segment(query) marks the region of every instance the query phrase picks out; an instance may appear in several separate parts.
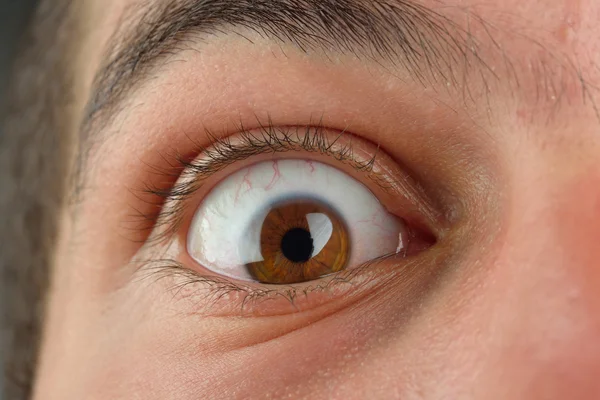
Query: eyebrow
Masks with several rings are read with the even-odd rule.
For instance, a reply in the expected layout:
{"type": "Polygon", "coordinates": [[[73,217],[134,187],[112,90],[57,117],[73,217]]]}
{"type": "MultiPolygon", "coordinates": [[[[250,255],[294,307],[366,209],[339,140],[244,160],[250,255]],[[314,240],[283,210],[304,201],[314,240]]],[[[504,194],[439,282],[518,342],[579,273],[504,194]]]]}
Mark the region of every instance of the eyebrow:
{"type": "Polygon", "coordinates": [[[119,31],[112,38],[106,63],[101,67],[95,79],[94,88],[84,119],[84,133],[93,125],[106,123],[111,119],[99,117],[116,109],[133,89],[149,79],[152,73],[166,58],[182,51],[191,41],[194,45],[205,37],[220,34],[237,34],[241,36],[249,30],[279,43],[290,43],[303,52],[319,51],[349,54],[382,64],[387,63],[404,68],[413,79],[421,83],[443,83],[449,86],[465,79],[465,69],[477,68],[480,76],[493,74],[479,56],[476,43],[471,36],[448,18],[433,10],[409,0],[341,0],[333,1],[311,0],[176,0],[150,4],[131,11],[122,26],[134,21],[131,28],[119,31]]]}

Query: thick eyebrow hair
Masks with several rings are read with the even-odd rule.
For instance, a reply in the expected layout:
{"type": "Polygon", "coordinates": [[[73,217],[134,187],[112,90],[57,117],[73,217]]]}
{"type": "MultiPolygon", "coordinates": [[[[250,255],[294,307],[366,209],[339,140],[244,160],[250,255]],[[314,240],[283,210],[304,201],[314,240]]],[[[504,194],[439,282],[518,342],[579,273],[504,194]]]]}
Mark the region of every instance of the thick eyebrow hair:
{"type": "Polygon", "coordinates": [[[84,120],[84,131],[101,114],[116,107],[134,87],[142,83],[164,58],[184,50],[189,41],[196,42],[204,37],[221,33],[232,33],[242,35],[249,30],[280,43],[291,43],[301,51],[320,50],[327,52],[347,53],[381,63],[388,62],[405,68],[414,79],[422,83],[454,83],[466,80],[464,71],[479,63],[479,71],[486,69],[486,65],[479,57],[476,44],[471,36],[446,17],[431,9],[409,0],[224,0],[174,0],[162,2],[160,7],[146,3],[139,9],[131,13],[129,20],[134,21],[133,28],[115,33],[107,60],[97,75],[92,96],[84,120]]]}

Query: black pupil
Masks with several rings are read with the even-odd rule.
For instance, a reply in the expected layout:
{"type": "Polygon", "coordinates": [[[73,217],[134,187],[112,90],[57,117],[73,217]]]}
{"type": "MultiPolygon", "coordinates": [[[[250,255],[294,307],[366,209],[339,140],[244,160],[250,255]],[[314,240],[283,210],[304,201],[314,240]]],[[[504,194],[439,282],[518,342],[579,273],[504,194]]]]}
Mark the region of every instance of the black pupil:
{"type": "Polygon", "coordinates": [[[314,249],[313,242],[310,232],[301,228],[295,228],[288,231],[283,237],[281,243],[281,249],[284,256],[292,262],[300,263],[309,261],[312,255],[314,249]]]}

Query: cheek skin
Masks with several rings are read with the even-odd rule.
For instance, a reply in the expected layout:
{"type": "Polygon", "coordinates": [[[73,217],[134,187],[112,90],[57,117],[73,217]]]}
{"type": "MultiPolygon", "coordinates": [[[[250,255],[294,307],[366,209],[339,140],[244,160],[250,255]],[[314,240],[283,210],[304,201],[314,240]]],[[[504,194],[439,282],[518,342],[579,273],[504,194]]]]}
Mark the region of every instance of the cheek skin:
{"type": "MultiPolygon", "coordinates": [[[[92,358],[79,357],[79,363],[94,365],[93,374],[84,369],[78,372],[77,381],[83,383],[87,393],[94,393],[95,398],[134,398],[155,399],[177,398],[184,399],[211,398],[260,398],[268,393],[274,398],[295,398],[328,399],[367,398],[373,389],[369,382],[374,376],[364,371],[366,366],[388,351],[379,335],[387,330],[389,334],[409,318],[408,306],[418,295],[428,274],[427,268],[419,268],[409,272],[413,280],[407,280],[399,287],[374,294],[368,301],[331,316],[286,332],[299,316],[294,317],[285,324],[274,323],[270,326],[252,320],[199,318],[192,315],[174,315],[167,305],[153,309],[153,314],[163,316],[158,319],[142,318],[130,323],[131,317],[116,309],[106,315],[106,326],[98,325],[94,332],[103,333],[100,341],[87,335],[96,350],[92,358]],[[251,345],[246,343],[278,330],[283,330],[282,335],[251,345]]],[[[157,301],[144,297],[134,300],[131,307],[145,307],[145,303],[157,301]]],[[[135,296],[124,292],[122,300],[127,303],[135,296]]],[[[379,367],[372,369],[379,375],[391,377],[379,367]]],[[[169,296],[160,299],[166,302],[169,296]]]]}
{"type": "MultiPolygon", "coordinates": [[[[145,398],[169,398],[176,392],[181,399],[210,398],[269,398],[328,399],[368,398],[374,393],[380,393],[383,399],[390,393],[410,393],[410,385],[399,383],[409,381],[411,377],[402,375],[406,364],[415,365],[419,357],[387,366],[391,360],[398,361],[397,355],[389,351],[389,341],[410,318],[412,305],[419,296],[432,271],[423,265],[410,272],[411,279],[376,293],[360,304],[272,339],[253,345],[242,345],[251,334],[259,337],[269,330],[264,328],[255,332],[247,326],[256,326],[256,321],[239,322],[223,321],[197,321],[197,328],[189,330],[191,320],[181,323],[183,330],[166,328],[164,322],[155,328],[163,333],[151,329],[147,334],[143,330],[136,333],[136,340],[117,354],[109,356],[90,386],[105,398],[118,398],[131,395],[132,388],[145,398]],[[119,383],[109,388],[104,384],[108,381],[119,383]]],[[[414,342],[408,341],[399,350],[407,350],[414,342]]],[[[178,316],[172,320],[173,325],[182,317],[178,316]]],[[[286,327],[273,324],[274,329],[286,327]]]]}

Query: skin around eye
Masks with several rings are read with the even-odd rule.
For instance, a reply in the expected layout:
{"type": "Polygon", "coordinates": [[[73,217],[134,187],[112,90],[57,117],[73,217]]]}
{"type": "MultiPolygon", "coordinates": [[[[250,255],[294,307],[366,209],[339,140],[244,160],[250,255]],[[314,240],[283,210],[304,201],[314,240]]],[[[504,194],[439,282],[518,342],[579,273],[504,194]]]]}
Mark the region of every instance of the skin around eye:
{"type": "Polygon", "coordinates": [[[265,126],[252,130],[243,130],[232,136],[215,137],[210,146],[197,146],[192,142],[189,154],[175,159],[173,169],[164,174],[166,190],[151,187],[150,195],[165,199],[158,215],[147,214],[144,219],[155,221],[144,251],[139,258],[138,276],[142,279],[153,277],[178,300],[194,303],[193,314],[211,316],[250,316],[265,317],[332,310],[369,293],[396,273],[405,273],[437,242],[438,234],[443,234],[445,221],[436,204],[403,167],[381,149],[357,135],[316,126],[265,126]],[[285,230],[277,218],[292,226],[285,230]],[[275,218],[269,213],[284,212],[275,218]]]}
{"type": "Polygon", "coordinates": [[[206,196],[196,212],[188,232],[187,249],[190,256],[203,267],[217,274],[240,280],[277,284],[297,283],[312,280],[386,256],[403,252],[408,240],[405,223],[398,217],[389,213],[371,191],[359,181],[334,167],[315,161],[295,159],[268,161],[249,166],[227,177],[206,196]]]}

